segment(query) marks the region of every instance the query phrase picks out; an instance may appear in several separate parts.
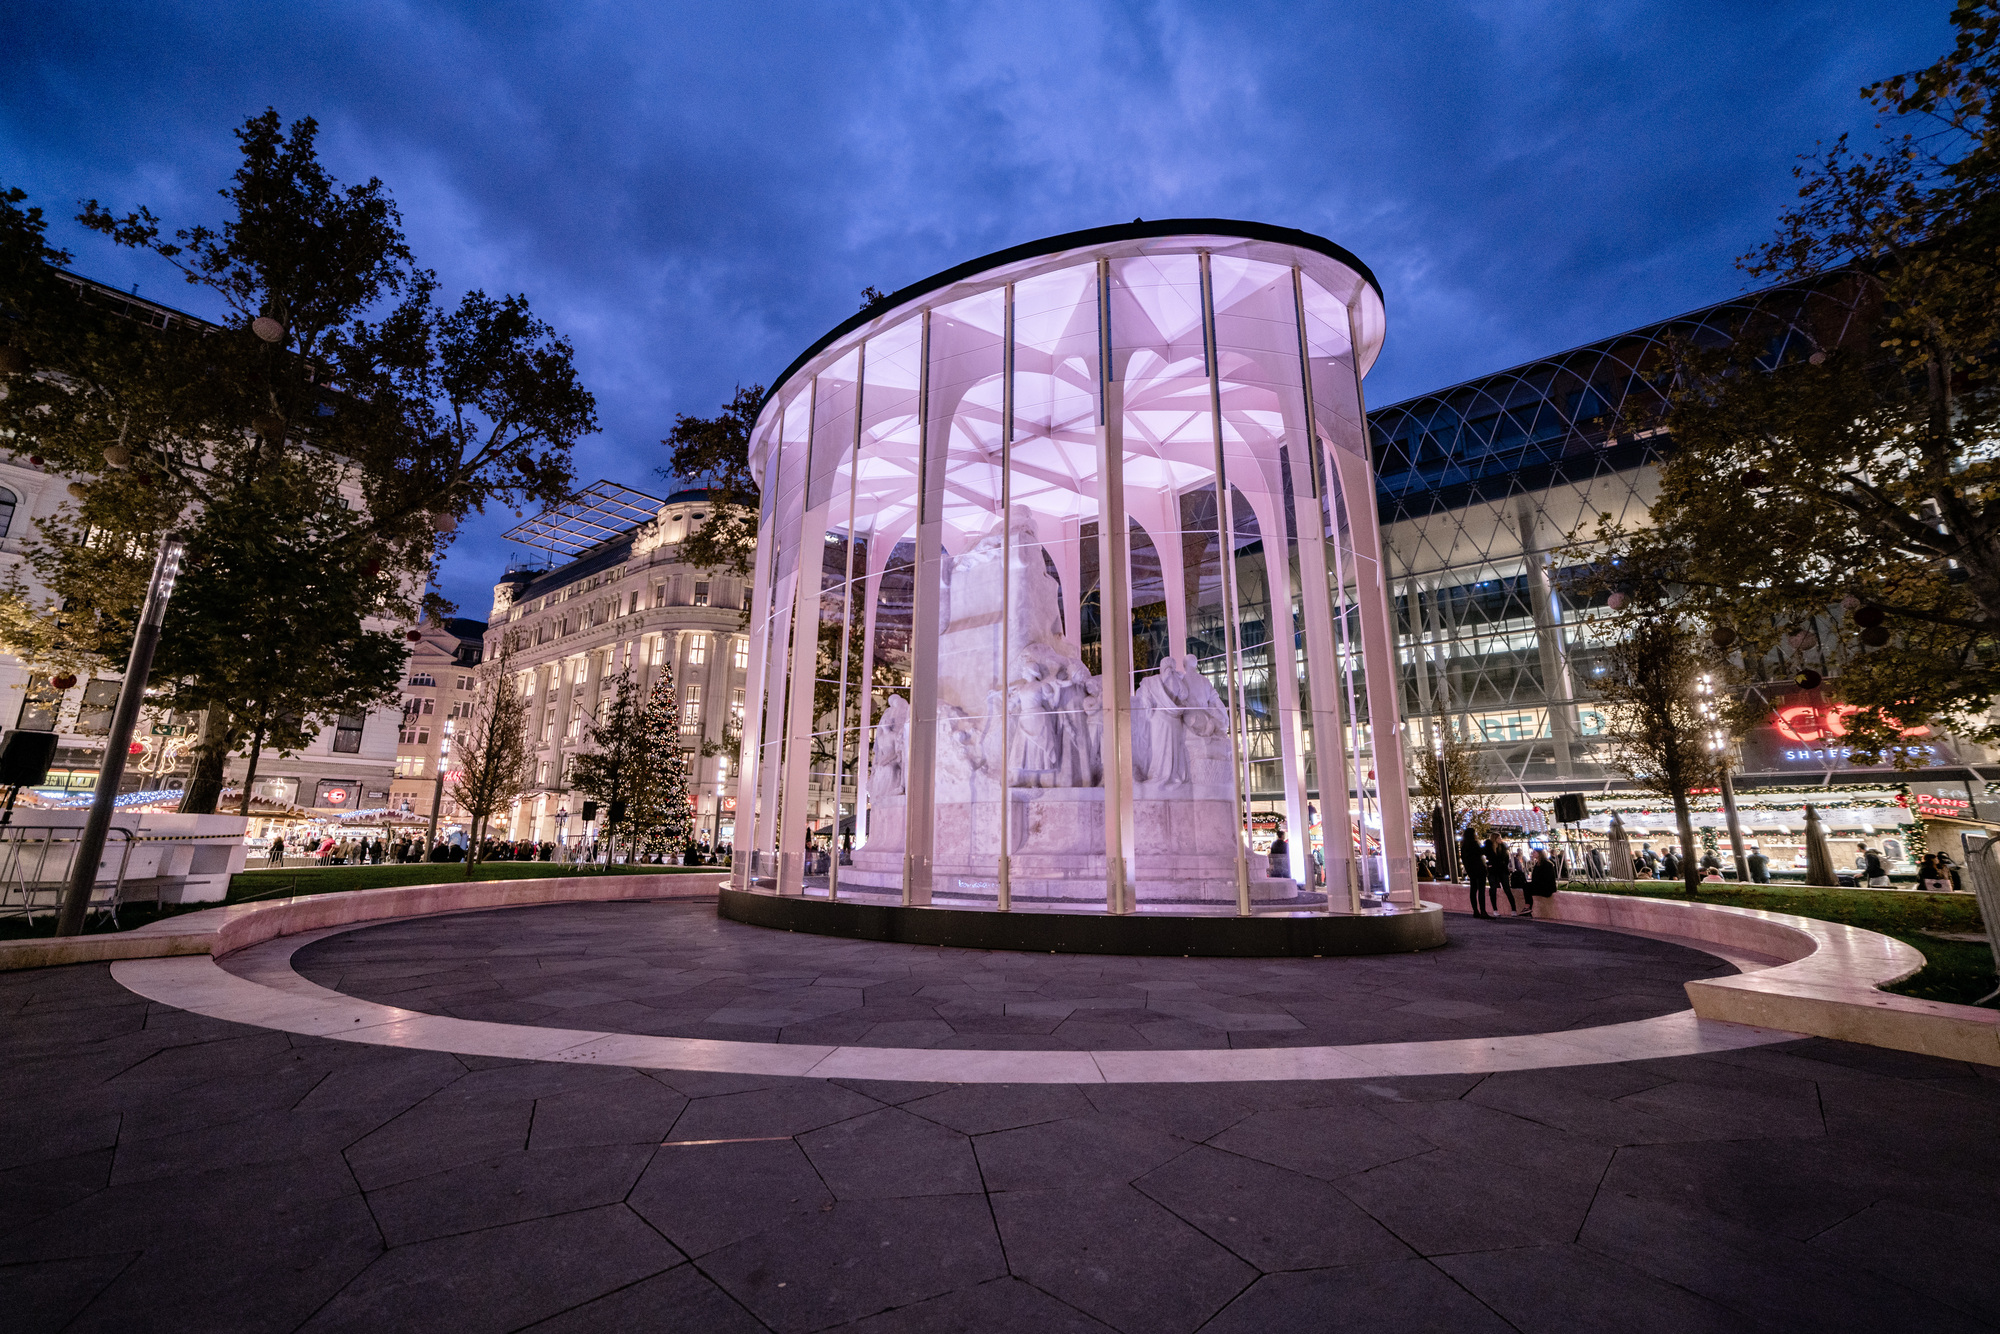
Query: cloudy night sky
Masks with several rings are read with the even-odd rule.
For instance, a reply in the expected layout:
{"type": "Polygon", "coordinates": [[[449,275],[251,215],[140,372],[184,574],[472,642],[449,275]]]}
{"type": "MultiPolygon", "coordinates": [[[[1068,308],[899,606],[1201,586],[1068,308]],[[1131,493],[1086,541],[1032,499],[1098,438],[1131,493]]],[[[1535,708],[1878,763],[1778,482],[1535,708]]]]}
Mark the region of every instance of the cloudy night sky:
{"type": "MultiPolygon", "coordinates": [[[[603,428],[577,451],[579,481],[607,477],[662,494],[660,440],[677,412],[708,415],[740,384],[766,383],[814,338],[854,311],[864,285],[891,290],[969,258],[1037,237],[1140,217],[1229,216],[1301,228],[1344,244],[1372,267],[1387,291],[1389,342],[1368,383],[1371,403],[1391,401],[1727,297],[1746,285],[1732,261],[1763,238],[1792,189],[1793,158],[1844,131],[1872,132],[1861,83],[1931,61],[1948,46],[1947,0],[1457,2],[777,5],[326,3],[53,4],[12,7],[0,43],[0,183],[26,188],[82,272],[204,315],[218,311],[162,266],[85,236],[67,220],[83,197],[123,210],[145,204],[172,226],[221,220],[217,191],[235,166],[234,126],[268,106],[322,123],[321,156],[342,180],[380,176],[398,200],[415,252],[448,289],[520,292],[574,343],[603,428]]],[[[493,579],[524,552],[500,541],[510,509],[468,522],[445,565],[444,592],[483,619],[493,579]]]]}

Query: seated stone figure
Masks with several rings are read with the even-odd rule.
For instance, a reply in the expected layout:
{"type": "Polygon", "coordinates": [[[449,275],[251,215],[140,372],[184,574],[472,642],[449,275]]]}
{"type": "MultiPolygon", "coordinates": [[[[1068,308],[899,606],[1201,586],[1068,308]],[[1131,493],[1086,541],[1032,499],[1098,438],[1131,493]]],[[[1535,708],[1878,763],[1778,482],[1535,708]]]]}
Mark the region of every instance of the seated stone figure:
{"type": "Polygon", "coordinates": [[[1192,658],[1163,657],[1156,673],[1142,682],[1133,699],[1133,742],[1136,782],[1187,784],[1191,777],[1188,738],[1222,736],[1228,725],[1227,713],[1212,686],[1197,668],[1192,658]]]}

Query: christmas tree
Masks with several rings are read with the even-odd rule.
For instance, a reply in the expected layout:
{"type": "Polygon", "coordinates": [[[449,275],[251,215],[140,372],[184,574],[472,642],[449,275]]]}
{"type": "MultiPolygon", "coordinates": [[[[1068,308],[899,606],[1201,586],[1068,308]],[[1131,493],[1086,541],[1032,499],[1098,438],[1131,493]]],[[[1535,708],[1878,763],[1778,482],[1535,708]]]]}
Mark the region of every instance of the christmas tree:
{"type": "Polygon", "coordinates": [[[663,855],[669,862],[679,860],[689,839],[693,825],[687,759],[680,740],[680,713],[671,664],[662,664],[661,674],[638,721],[638,752],[644,757],[640,769],[643,778],[635,786],[634,828],[644,831],[646,851],[663,855]]]}

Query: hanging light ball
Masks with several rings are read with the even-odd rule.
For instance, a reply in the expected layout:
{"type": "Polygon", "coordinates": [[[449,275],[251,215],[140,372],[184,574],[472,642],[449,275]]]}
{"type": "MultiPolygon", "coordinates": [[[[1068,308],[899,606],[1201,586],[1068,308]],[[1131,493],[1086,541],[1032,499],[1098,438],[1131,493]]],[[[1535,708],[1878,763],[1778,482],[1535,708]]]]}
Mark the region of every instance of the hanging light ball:
{"type": "Polygon", "coordinates": [[[1614,611],[1622,610],[1627,606],[1630,600],[1628,595],[1621,591],[1611,593],[1607,599],[1607,606],[1614,611]]]}
{"type": "Polygon", "coordinates": [[[1806,669],[1795,675],[1794,680],[1799,687],[1806,690],[1816,689],[1822,684],[1823,680],[1821,673],[1813,669],[1806,669]]]}
{"type": "Polygon", "coordinates": [[[1808,358],[1809,363],[1815,366],[1823,365],[1827,359],[1824,351],[1815,350],[1808,358]]]}
{"type": "Polygon", "coordinates": [[[413,628],[405,632],[404,636],[407,641],[413,643],[420,642],[422,638],[422,632],[417,629],[413,628]]]}
{"type": "Polygon", "coordinates": [[[262,413],[251,420],[251,428],[259,435],[270,441],[282,438],[286,425],[286,418],[276,413],[262,413]]]}
{"type": "Polygon", "coordinates": [[[29,458],[29,463],[33,466],[37,468],[44,466],[44,460],[42,456],[32,454],[29,458]]]}
{"type": "Polygon", "coordinates": [[[18,375],[27,373],[30,368],[30,361],[24,350],[11,346],[0,347],[0,375],[18,375]]]}
{"type": "Polygon", "coordinates": [[[86,498],[89,493],[88,489],[82,482],[72,482],[66,487],[67,494],[72,498],[80,501],[86,498]]]}
{"type": "Polygon", "coordinates": [[[250,329],[259,339],[267,343],[278,343],[285,337],[286,331],[285,326],[277,319],[267,316],[258,316],[251,321],[250,329]]]}
{"type": "Polygon", "coordinates": [[[53,677],[50,683],[56,690],[66,691],[72,688],[77,684],[78,678],[75,674],[64,672],[53,677]]]}
{"type": "Polygon", "coordinates": [[[1736,638],[1736,632],[1730,626],[1715,626],[1711,632],[1710,640],[1714,647],[1720,650],[1727,650],[1734,642],[1736,638]]]}
{"type": "Polygon", "coordinates": [[[1857,595],[1850,593],[1842,597],[1840,605],[1844,611],[1851,614],[1858,610],[1862,605],[1862,601],[1857,595]]]}
{"type": "Polygon", "coordinates": [[[1882,607],[1875,605],[1865,605],[1853,614],[1856,624],[1866,628],[1880,627],[1885,622],[1887,614],[1882,607]]]}
{"type": "Polygon", "coordinates": [[[456,517],[446,512],[439,512],[430,514],[429,519],[430,526],[436,531],[443,534],[448,534],[454,532],[459,524],[456,517]]]}
{"type": "Polygon", "coordinates": [[[113,469],[123,469],[130,464],[132,457],[132,451],[124,445],[113,445],[103,450],[103,455],[106,465],[113,469]]]}
{"type": "Polygon", "coordinates": [[[1878,624],[1869,626],[1860,631],[1859,637],[1860,642],[1869,647],[1876,648],[1882,647],[1888,643],[1890,635],[1886,627],[1878,624]]]}

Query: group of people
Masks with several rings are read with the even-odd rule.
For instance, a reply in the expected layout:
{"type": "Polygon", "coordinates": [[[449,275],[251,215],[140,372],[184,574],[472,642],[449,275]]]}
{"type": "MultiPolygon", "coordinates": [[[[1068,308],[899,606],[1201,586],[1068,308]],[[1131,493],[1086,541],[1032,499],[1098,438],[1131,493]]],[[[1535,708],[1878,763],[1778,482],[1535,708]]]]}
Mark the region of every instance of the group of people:
{"type": "Polygon", "coordinates": [[[1472,910],[1477,917],[1499,917],[1499,899],[1505,895],[1508,915],[1531,916],[1534,898],[1552,896],[1557,892],[1560,878],[1558,865],[1545,850],[1537,848],[1526,854],[1510,848],[1498,834],[1490,834],[1482,841],[1474,828],[1466,827],[1460,843],[1461,859],[1469,880],[1472,910]]]}
{"type": "Polygon", "coordinates": [[[323,835],[293,835],[289,841],[284,833],[272,835],[267,846],[268,865],[275,868],[284,868],[287,849],[318,866],[347,865],[378,865],[386,862],[405,863],[461,861],[466,849],[447,841],[440,841],[427,849],[423,839],[406,837],[392,844],[381,838],[323,835]]]}

